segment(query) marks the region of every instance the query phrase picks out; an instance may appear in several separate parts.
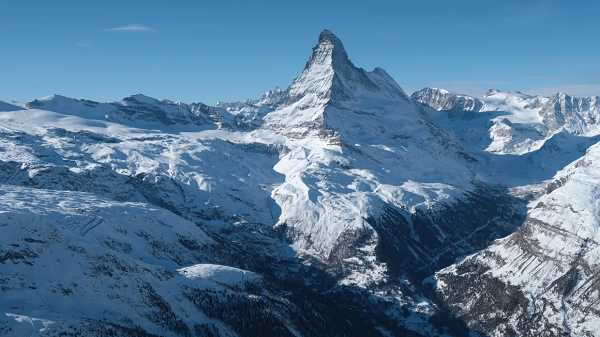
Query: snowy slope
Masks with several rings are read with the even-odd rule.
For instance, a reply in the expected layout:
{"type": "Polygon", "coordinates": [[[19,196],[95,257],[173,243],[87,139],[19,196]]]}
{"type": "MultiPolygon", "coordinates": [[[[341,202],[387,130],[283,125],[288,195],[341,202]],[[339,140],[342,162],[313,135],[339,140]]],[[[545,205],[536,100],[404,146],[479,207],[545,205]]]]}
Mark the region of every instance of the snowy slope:
{"type": "Polygon", "coordinates": [[[178,130],[190,126],[189,130],[198,130],[198,126],[210,129],[227,126],[234,118],[223,109],[207,106],[201,103],[186,104],[163,99],[159,100],[140,94],[125,97],[122,101],[107,103],[102,103],[86,100],[78,100],[58,95],[52,95],[26,103],[20,104],[28,109],[36,109],[61,113],[95,120],[112,122],[130,126],[148,129],[154,128],[163,130],[165,127],[178,130]]]}
{"type": "MultiPolygon", "coordinates": [[[[2,263],[3,313],[42,317],[65,329],[68,324],[75,324],[83,318],[95,320],[107,319],[113,323],[126,326],[135,321],[147,331],[158,333],[164,330],[152,327],[160,315],[174,318],[168,329],[177,329],[181,310],[190,311],[190,305],[181,304],[177,307],[161,308],[162,303],[175,303],[166,284],[177,279],[172,270],[178,265],[209,258],[216,243],[199,228],[170,212],[141,203],[123,203],[86,193],[45,190],[2,185],[0,195],[2,207],[2,263]],[[185,242],[195,242],[192,248],[185,242]]],[[[13,320],[12,326],[19,325],[18,320],[13,320]]]]}
{"type": "Polygon", "coordinates": [[[463,320],[472,329],[491,336],[519,335],[524,336],[596,336],[598,328],[598,311],[594,309],[598,291],[595,286],[597,274],[597,234],[599,206],[597,202],[598,168],[598,97],[580,98],[559,93],[549,98],[529,96],[518,92],[507,93],[491,90],[483,97],[471,97],[456,94],[440,89],[425,88],[412,96],[424,105],[428,113],[446,130],[457,135],[461,142],[486,163],[484,175],[510,186],[510,192],[530,200],[526,219],[517,232],[496,242],[486,249],[436,273],[435,284],[442,307],[463,320]]]}
{"type": "Polygon", "coordinates": [[[402,204],[409,209],[417,207],[427,208],[428,204],[438,202],[458,195],[457,188],[468,186],[473,176],[465,166],[474,160],[461,145],[430,120],[424,112],[407,97],[396,83],[381,68],[370,72],[357,68],[350,62],[341,42],[326,30],[320,35],[319,42],[312,52],[304,72],[294,81],[288,90],[288,100],[263,118],[264,123],[258,135],[266,130],[282,135],[284,143],[291,151],[283,157],[275,167],[276,171],[285,175],[285,182],[274,190],[273,196],[282,210],[278,225],[287,227],[293,234],[292,240],[296,249],[326,258],[343,234],[349,231],[370,231],[366,218],[376,212],[372,207],[373,199],[402,204]],[[398,170],[393,172],[385,168],[393,166],[398,170]],[[436,167],[423,173],[423,167],[436,167]],[[436,183],[443,180],[447,185],[436,183]]]}
{"type": "MultiPolygon", "coordinates": [[[[223,248],[209,255],[213,262],[249,269],[337,294],[345,294],[347,289],[360,292],[389,282],[370,303],[386,300],[387,307],[374,308],[370,315],[395,315],[405,305],[415,313],[397,317],[383,329],[400,329],[404,326],[423,332],[435,330],[426,322],[436,309],[428,300],[409,297],[419,289],[401,291],[401,269],[427,263],[426,270],[478,248],[494,238],[510,233],[516,228],[510,217],[519,207],[509,198],[497,197],[510,208],[509,215],[486,228],[482,240],[464,239],[475,224],[463,221],[441,231],[437,224],[458,214],[447,215],[448,204],[476,202],[470,195],[486,194],[483,188],[473,194],[475,173],[467,166],[476,161],[456,139],[446,133],[379,67],[370,73],[351,64],[341,42],[331,32],[323,31],[303,73],[284,91],[275,89],[258,100],[239,103],[220,103],[218,108],[185,104],[135,95],[115,103],[99,103],[54,95],[21,105],[24,110],[0,112],[2,147],[12,150],[0,152],[0,181],[6,185],[52,191],[82,192],[115,201],[149,204],[169,211],[198,225],[223,248]],[[392,275],[387,265],[398,253],[404,255],[392,275]],[[386,240],[386,252],[376,249],[386,240]],[[407,245],[413,254],[405,255],[407,245]]],[[[205,263],[204,256],[169,265],[171,273],[192,264],[205,263]]],[[[24,309],[18,315],[41,317],[24,309]]],[[[196,247],[196,240],[184,241],[188,247],[196,247]]]]}
{"type": "Polygon", "coordinates": [[[25,108],[24,104],[19,103],[15,102],[8,102],[0,101],[0,111],[14,111],[21,110],[25,108]]]}
{"type": "MultiPolygon", "coordinates": [[[[454,318],[450,298],[439,305],[420,282],[463,256],[485,249],[496,240],[512,234],[524,221],[527,202],[540,197],[552,180],[563,183],[557,173],[596,143],[596,99],[544,98],[492,91],[480,99],[429,87],[409,97],[381,67],[368,72],[351,62],[341,41],[327,29],[321,33],[303,71],[285,91],[277,88],[258,99],[208,106],[201,103],[187,104],[135,94],[118,102],[100,103],[54,95],[24,103],[0,104],[0,198],[3,219],[0,226],[0,284],[5,316],[0,319],[0,332],[21,331],[49,334],[114,330],[123,335],[149,334],[164,335],[379,335],[462,335],[480,327],[468,320],[469,328],[454,318]],[[559,129],[549,122],[551,105],[559,129]]],[[[573,195],[584,187],[574,185],[573,195]]]]}
{"type": "MultiPolygon", "coordinates": [[[[335,315],[325,311],[319,313],[323,325],[315,330],[305,326],[300,320],[315,320],[311,311],[300,312],[299,307],[310,303],[301,290],[275,284],[251,272],[225,266],[205,263],[221,259],[225,254],[221,246],[196,225],[168,211],[143,203],[120,202],[86,193],[48,190],[2,185],[0,189],[0,218],[2,239],[0,284],[2,293],[0,331],[4,335],[56,335],[60,333],[73,333],[77,335],[148,335],[204,335],[208,333],[231,336],[259,331],[284,335],[317,335],[322,326],[331,325],[335,315]],[[240,324],[235,317],[254,314],[258,322],[271,320],[269,328],[240,324]],[[225,312],[214,312],[219,305],[227,308],[225,312]]],[[[338,333],[347,334],[348,328],[338,322],[338,333]]]]}
{"type": "Polygon", "coordinates": [[[525,336],[554,335],[571,334],[575,336],[595,336],[599,328],[600,320],[596,306],[599,300],[598,277],[600,270],[598,262],[600,251],[599,239],[600,207],[599,201],[600,171],[600,144],[590,148],[586,155],[561,170],[547,186],[545,194],[531,202],[527,220],[515,234],[496,242],[490,247],[436,274],[439,290],[445,302],[455,314],[467,320],[474,328],[492,335],[503,336],[511,330],[525,336]],[[491,284],[502,285],[491,288],[491,284]]]}
{"type": "Polygon", "coordinates": [[[501,92],[497,90],[491,90],[482,97],[473,97],[452,93],[442,89],[426,88],[411,95],[428,108],[428,112],[445,130],[453,132],[469,148],[474,151],[482,150],[493,154],[513,154],[520,155],[540,149],[547,140],[557,133],[564,131],[569,133],[588,137],[600,134],[599,122],[600,110],[598,97],[581,98],[559,93],[549,98],[528,95],[518,92],[501,92]]]}

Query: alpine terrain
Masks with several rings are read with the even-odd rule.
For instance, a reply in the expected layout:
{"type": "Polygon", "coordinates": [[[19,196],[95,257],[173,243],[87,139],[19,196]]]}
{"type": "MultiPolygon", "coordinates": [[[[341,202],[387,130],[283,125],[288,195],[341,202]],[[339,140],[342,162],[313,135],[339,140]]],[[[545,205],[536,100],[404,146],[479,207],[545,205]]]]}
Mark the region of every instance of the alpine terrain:
{"type": "Polygon", "coordinates": [[[600,97],[575,97],[560,92],[549,98],[491,89],[484,97],[472,97],[428,87],[409,96],[382,68],[367,71],[352,64],[341,41],[329,30],[322,31],[301,74],[284,90],[276,88],[255,100],[220,102],[213,106],[133,95],[117,102],[103,103],[54,95],[28,102],[0,101],[0,335],[31,336],[597,336],[600,325],[600,97]]]}

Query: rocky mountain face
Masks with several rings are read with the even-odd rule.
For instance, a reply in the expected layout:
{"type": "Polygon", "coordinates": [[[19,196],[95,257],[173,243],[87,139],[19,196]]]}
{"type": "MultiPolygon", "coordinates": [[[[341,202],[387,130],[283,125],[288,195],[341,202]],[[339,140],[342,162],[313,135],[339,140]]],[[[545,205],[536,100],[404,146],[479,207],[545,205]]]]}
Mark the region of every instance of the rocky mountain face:
{"type": "Polygon", "coordinates": [[[599,125],[598,116],[600,108],[600,96],[582,98],[570,96],[563,93],[558,93],[551,97],[547,103],[543,105],[540,114],[543,118],[543,122],[552,132],[563,127],[575,133],[586,133],[590,128],[599,125]]]}
{"type": "Polygon", "coordinates": [[[464,145],[489,139],[493,141],[484,151],[502,154],[523,154],[539,149],[548,138],[561,131],[571,134],[589,137],[599,134],[598,119],[600,115],[599,96],[583,98],[570,96],[560,92],[549,98],[525,95],[520,92],[504,93],[497,90],[490,90],[482,97],[477,98],[456,94],[442,89],[432,88],[425,88],[412,94],[413,98],[428,108],[431,116],[447,130],[457,130],[464,145]],[[487,135],[480,134],[483,129],[487,129],[487,135]],[[455,122],[461,120],[460,124],[455,122]]]}
{"type": "Polygon", "coordinates": [[[517,232],[496,242],[484,250],[467,258],[459,263],[436,273],[436,286],[444,305],[457,316],[463,318],[471,328],[496,336],[518,335],[527,336],[596,336],[600,322],[597,304],[600,300],[598,255],[600,251],[598,232],[599,223],[598,180],[600,147],[596,144],[590,148],[584,156],[556,174],[555,179],[547,185],[541,196],[532,201],[525,221],[517,232]]]}
{"type": "Polygon", "coordinates": [[[135,95],[111,104],[72,99],[55,95],[25,103],[3,102],[0,106],[0,290],[0,333],[52,335],[293,336],[451,336],[474,335],[590,333],[598,316],[594,309],[593,224],[598,207],[593,199],[597,98],[543,97],[493,91],[478,99],[429,87],[409,97],[381,67],[369,72],[353,65],[340,41],[331,31],[322,31],[302,72],[285,91],[277,88],[259,99],[215,105],[187,104],[135,95]]]}
{"type": "MultiPolygon", "coordinates": [[[[527,174],[527,162],[538,166],[530,174],[541,179],[525,182],[512,178],[512,192],[529,200],[528,209],[525,220],[517,232],[494,242],[491,246],[436,273],[434,278],[428,281],[435,289],[440,305],[464,321],[472,329],[491,336],[596,336],[598,329],[598,312],[594,309],[598,300],[597,280],[598,222],[597,186],[598,138],[596,118],[600,112],[596,105],[597,97],[577,98],[560,93],[550,98],[530,97],[517,92],[505,94],[495,90],[478,99],[482,105],[476,112],[483,123],[472,120],[459,126],[451,113],[471,113],[472,109],[447,109],[453,100],[449,97],[441,101],[429,93],[438,89],[426,89],[412,95],[429,108],[449,115],[437,117],[449,129],[462,130],[465,135],[476,126],[485,125],[490,140],[498,144],[486,148],[486,152],[513,155],[517,148],[519,156],[509,162],[518,165],[521,174],[527,174]],[[535,146],[515,147],[515,143],[539,144],[535,146]],[[535,134],[531,130],[538,130],[537,135],[528,139],[524,136],[535,134]]],[[[491,156],[488,161],[502,164],[491,156]]]]}
{"type": "Polygon", "coordinates": [[[442,89],[434,88],[425,88],[419,91],[410,96],[420,103],[425,104],[438,111],[445,111],[448,113],[448,117],[453,120],[458,119],[471,119],[477,117],[477,113],[481,112],[483,107],[483,102],[479,99],[463,95],[459,95],[442,89]]]}

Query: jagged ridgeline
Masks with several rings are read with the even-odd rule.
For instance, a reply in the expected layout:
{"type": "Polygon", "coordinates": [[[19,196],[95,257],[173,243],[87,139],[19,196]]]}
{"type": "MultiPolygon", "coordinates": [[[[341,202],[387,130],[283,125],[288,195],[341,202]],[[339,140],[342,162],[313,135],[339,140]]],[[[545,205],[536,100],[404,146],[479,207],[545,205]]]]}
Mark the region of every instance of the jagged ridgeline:
{"type": "Polygon", "coordinates": [[[548,98],[492,90],[482,97],[471,97],[429,87],[410,96],[380,67],[369,72],[352,64],[341,41],[329,30],[322,31],[301,74],[284,90],[277,88],[257,99],[209,106],[134,95],[117,102],[101,103],[54,95],[24,103],[0,101],[0,334],[55,336],[343,336],[592,335],[599,319],[596,303],[598,205],[596,195],[598,97],[582,98],[561,94],[548,98]]]}

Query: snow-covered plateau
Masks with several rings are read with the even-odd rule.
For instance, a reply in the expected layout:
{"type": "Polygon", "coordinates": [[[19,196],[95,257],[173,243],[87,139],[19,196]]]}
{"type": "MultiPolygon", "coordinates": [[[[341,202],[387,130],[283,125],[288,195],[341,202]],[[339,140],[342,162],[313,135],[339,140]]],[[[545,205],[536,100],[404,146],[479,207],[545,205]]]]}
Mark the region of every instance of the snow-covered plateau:
{"type": "Polygon", "coordinates": [[[326,30],[322,32],[302,72],[285,91],[277,87],[256,100],[208,105],[198,103],[188,104],[136,94],[117,102],[102,103],[54,95],[27,102],[0,101],[0,335],[32,336],[595,336],[600,329],[599,244],[600,202],[600,97],[581,98],[559,93],[549,98],[491,89],[484,97],[472,97],[430,87],[409,95],[380,67],[370,71],[354,66],[337,36],[326,30]]]}

